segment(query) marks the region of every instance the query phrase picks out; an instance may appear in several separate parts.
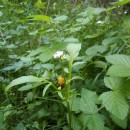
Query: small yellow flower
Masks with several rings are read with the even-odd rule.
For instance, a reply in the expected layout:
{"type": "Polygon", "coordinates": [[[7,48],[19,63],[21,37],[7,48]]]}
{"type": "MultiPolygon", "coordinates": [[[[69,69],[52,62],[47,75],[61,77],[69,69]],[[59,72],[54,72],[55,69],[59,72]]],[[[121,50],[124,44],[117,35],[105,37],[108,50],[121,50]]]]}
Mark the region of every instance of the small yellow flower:
{"type": "Polygon", "coordinates": [[[58,80],[58,83],[61,87],[64,83],[64,78],[61,76],[60,76],[56,79],[58,80]]]}

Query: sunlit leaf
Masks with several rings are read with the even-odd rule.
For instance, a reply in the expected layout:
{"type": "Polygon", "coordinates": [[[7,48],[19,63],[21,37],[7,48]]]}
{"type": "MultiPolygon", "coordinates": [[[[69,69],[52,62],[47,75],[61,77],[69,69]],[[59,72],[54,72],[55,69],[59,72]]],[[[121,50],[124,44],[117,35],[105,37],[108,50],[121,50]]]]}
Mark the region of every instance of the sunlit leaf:
{"type": "Polygon", "coordinates": [[[130,68],[130,56],[129,56],[122,54],[115,54],[113,55],[106,56],[106,60],[110,63],[116,65],[120,65],[118,66],[122,65],[123,68],[123,66],[126,67],[130,68]]]}
{"type": "Polygon", "coordinates": [[[124,87],[124,82],[125,80],[119,77],[105,77],[104,80],[105,85],[109,88],[113,90],[117,90],[122,89],[123,85],[124,87]]]}
{"type": "Polygon", "coordinates": [[[33,76],[23,76],[14,80],[7,86],[5,90],[7,91],[14,86],[25,83],[32,82],[41,82],[45,79],[41,78],[40,78],[33,76]]]}
{"type": "Polygon", "coordinates": [[[67,47],[67,51],[69,54],[71,59],[74,60],[79,54],[79,52],[81,48],[81,44],[79,42],[78,44],[70,43],[70,45],[69,43],[67,47]]]}
{"type": "Polygon", "coordinates": [[[114,4],[112,5],[118,6],[122,6],[130,2],[130,0],[120,0],[111,4],[114,4]]]}
{"type": "Polygon", "coordinates": [[[120,91],[116,90],[117,91],[103,92],[105,93],[101,94],[100,99],[102,100],[102,104],[104,105],[106,109],[116,117],[122,120],[125,119],[128,113],[129,107],[123,95],[120,91]]]}
{"type": "Polygon", "coordinates": [[[127,67],[122,65],[112,65],[108,70],[107,75],[117,76],[122,77],[130,77],[130,68],[127,67]]]}
{"type": "Polygon", "coordinates": [[[43,15],[29,15],[31,16],[26,17],[31,19],[34,20],[47,22],[52,22],[51,18],[49,16],[43,15]]]}
{"type": "Polygon", "coordinates": [[[97,113],[96,114],[92,114],[88,115],[83,113],[80,117],[80,119],[85,129],[86,127],[90,130],[104,130],[104,121],[102,115],[97,113]]]}

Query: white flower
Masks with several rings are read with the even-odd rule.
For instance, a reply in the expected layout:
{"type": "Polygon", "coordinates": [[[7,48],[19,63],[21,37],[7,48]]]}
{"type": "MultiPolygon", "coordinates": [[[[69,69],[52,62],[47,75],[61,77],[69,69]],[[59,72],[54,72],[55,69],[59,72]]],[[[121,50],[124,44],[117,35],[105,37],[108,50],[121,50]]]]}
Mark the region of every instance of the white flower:
{"type": "Polygon", "coordinates": [[[103,22],[101,21],[97,21],[98,24],[103,24],[103,22]]]}
{"type": "Polygon", "coordinates": [[[127,14],[127,11],[125,11],[124,14],[127,14]]]}
{"type": "Polygon", "coordinates": [[[64,52],[62,51],[58,51],[52,56],[56,59],[57,58],[62,58],[64,54],[64,52]]]}

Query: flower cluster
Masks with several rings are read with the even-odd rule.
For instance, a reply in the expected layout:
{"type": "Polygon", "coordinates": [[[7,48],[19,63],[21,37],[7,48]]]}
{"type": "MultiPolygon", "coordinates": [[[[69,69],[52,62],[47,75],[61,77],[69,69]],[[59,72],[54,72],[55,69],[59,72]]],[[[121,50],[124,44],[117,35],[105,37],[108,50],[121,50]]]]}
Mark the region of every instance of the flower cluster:
{"type": "Polygon", "coordinates": [[[55,59],[60,58],[62,58],[64,56],[64,52],[62,51],[57,51],[53,56],[55,59]]]}

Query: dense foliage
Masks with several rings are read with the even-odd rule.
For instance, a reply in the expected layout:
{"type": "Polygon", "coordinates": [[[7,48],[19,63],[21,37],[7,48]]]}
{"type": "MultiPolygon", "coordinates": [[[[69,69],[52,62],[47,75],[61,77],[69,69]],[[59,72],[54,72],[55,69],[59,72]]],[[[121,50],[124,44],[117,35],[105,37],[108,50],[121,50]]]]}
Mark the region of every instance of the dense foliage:
{"type": "Polygon", "coordinates": [[[130,18],[128,5],[129,5],[130,0],[121,0],[116,2],[112,1],[99,2],[92,0],[69,0],[49,0],[43,1],[39,0],[35,1],[27,0],[22,1],[14,0],[2,0],[0,3],[0,130],[61,130],[113,130],[130,129],[130,100],[130,44],[130,18]]]}

